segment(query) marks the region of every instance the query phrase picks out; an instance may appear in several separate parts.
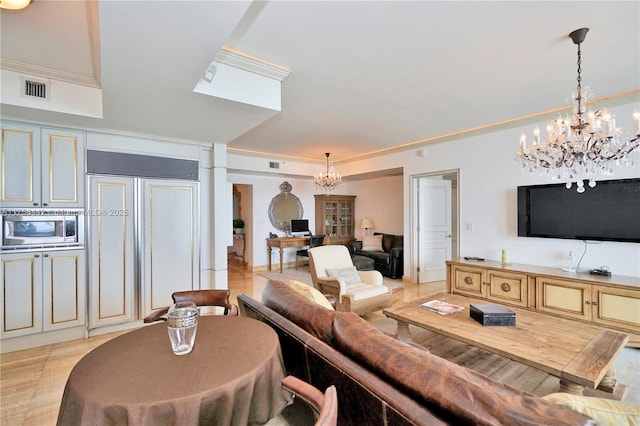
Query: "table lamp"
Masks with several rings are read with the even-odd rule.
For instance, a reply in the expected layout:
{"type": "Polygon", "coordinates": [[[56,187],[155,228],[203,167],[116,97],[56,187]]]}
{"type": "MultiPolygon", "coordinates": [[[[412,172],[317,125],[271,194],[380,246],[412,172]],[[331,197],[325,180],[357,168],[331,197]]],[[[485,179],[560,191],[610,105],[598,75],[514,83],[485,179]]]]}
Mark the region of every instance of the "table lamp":
{"type": "Polygon", "coordinates": [[[370,218],[366,217],[365,217],[361,220],[360,224],[360,228],[365,230],[364,233],[365,237],[367,234],[367,230],[371,228],[374,228],[374,223],[370,218]]]}

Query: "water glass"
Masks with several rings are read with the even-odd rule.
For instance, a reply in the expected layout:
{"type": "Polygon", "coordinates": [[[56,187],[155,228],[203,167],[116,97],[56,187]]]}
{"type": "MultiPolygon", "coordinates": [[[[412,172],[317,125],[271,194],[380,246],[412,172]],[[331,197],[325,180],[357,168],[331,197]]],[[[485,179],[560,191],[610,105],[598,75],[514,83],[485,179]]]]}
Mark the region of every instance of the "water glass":
{"type": "Polygon", "coordinates": [[[181,302],[172,305],[167,314],[167,327],[173,353],[177,355],[184,355],[190,353],[194,346],[197,329],[198,317],[198,310],[194,302],[181,302]]]}

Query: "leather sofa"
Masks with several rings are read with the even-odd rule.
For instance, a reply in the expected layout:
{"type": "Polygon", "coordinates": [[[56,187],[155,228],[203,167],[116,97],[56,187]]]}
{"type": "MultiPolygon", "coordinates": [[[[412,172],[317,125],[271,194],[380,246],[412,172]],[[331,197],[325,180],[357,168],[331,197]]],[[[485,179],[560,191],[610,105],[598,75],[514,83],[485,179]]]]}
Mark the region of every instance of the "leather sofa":
{"type": "Polygon", "coordinates": [[[390,234],[376,233],[373,235],[382,235],[382,251],[363,250],[363,245],[362,241],[357,241],[348,245],[352,258],[363,257],[369,258],[374,260],[374,269],[379,271],[385,276],[392,278],[402,278],[403,274],[403,236],[390,234]]]}
{"type": "Polygon", "coordinates": [[[262,303],[244,294],[237,296],[241,315],[262,321],[273,328],[279,336],[286,373],[302,379],[321,390],[335,384],[338,396],[338,425],[541,425],[596,425],[592,419],[571,409],[519,390],[462,367],[380,332],[356,314],[329,310],[307,299],[281,282],[271,281],[263,288],[262,303]]]}

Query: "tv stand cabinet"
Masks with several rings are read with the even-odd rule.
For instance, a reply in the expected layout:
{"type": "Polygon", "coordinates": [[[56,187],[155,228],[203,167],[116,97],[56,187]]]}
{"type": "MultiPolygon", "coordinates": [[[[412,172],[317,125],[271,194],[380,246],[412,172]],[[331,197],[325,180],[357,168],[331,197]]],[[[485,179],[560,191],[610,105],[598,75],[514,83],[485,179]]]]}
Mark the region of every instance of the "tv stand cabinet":
{"type": "Polygon", "coordinates": [[[498,304],[511,305],[544,313],[596,324],[605,327],[630,333],[630,346],[640,347],[640,278],[613,275],[609,277],[593,275],[586,273],[570,273],[557,268],[520,264],[505,264],[494,261],[468,261],[464,259],[447,260],[447,291],[486,300],[498,304]]]}

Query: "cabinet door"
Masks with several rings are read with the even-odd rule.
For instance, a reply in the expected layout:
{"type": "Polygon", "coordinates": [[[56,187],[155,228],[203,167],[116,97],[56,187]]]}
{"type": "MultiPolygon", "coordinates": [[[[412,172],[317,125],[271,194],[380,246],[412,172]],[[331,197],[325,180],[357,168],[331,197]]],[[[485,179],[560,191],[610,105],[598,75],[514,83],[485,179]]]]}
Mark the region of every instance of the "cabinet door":
{"type": "Polygon", "coordinates": [[[591,321],[591,285],[578,282],[542,277],[536,277],[537,297],[537,309],[541,311],[557,314],[566,317],[591,321]]]}
{"type": "Polygon", "coordinates": [[[2,137],[0,153],[0,199],[2,207],[39,207],[41,203],[41,166],[40,133],[39,128],[16,125],[9,125],[2,122],[2,137]]]}
{"type": "Polygon", "coordinates": [[[592,302],[593,310],[593,321],[605,325],[632,331],[640,334],[640,290],[600,286],[594,285],[592,302]]]}
{"type": "Polygon", "coordinates": [[[1,263],[2,289],[2,302],[0,306],[0,317],[2,324],[0,336],[6,338],[21,336],[42,332],[42,259],[40,253],[14,253],[12,254],[3,254],[1,263]]]}
{"type": "Polygon", "coordinates": [[[132,178],[98,177],[92,176],[89,180],[89,207],[88,212],[89,236],[89,254],[90,328],[131,321],[135,319],[134,264],[135,255],[134,236],[134,182],[132,178]]]}
{"type": "Polygon", "coordinates": [[[528,279],[527,275],[495,270],[487,270],[488,283],[487,287],[487,298],[500,303],[506,303],[521,306],[527,306],[528,283],[528,279]]]}
{"type": "Polygon", "coordinates": [[[43,293],[43,330],[48,331],[84,325],[86,312],[86,298],[85,255],[84,250],[69,250],[65,251],[43,252],[42,257],[43,273],[42,277],[43,293]]]}
{"type": "Polygon", "coordinates": [[[80,132],[75,132],[58,130],[42,129],[42,205],[46,207],[84,207],[84,134],[80,132]]]}
{"type": "Polygon", "coordinates": [[[198,182],[151,180],[143,180],[141,189],[143,218],[142,223],[142,272],[143,316],[154,310],[170,304],[172,292],[199,288],[198,227],[198,182]]]}
{"type": "Polygon", "coordinates": [[[344,242],[349,242],[349,240],[353,238],[354,233],[353,228],[353,215],[354,211],[353,206],[354,202],[344,201],[340,203],[340,215],[339,220],[340,226],[339,230],[340,236],[344,242]]]}
{"type": "Polygon", "coordinates": [[[326,201],[324,204],[325,232],[324,234],[330,237],[338,237],[338,219],[339,203],[336,201],[326,201]]]}
{"type": "Polygon", "coordinates": [[[486,281],[486,270],[482,268],[455,265],[452,272],[453,286],[453,292],[482,298],[486,297],[486,287],[484,284],[486,281]]]}

